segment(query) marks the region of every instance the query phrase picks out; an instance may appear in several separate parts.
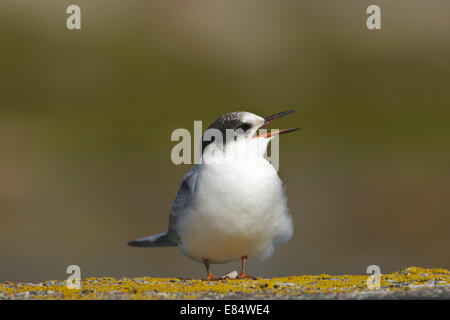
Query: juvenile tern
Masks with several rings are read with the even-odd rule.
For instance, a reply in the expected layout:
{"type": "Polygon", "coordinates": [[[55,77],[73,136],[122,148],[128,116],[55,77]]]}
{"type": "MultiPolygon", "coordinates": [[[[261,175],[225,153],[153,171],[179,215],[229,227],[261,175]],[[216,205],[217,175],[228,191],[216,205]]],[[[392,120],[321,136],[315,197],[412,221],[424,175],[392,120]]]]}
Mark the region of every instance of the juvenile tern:
{"type": "Polygon", "coordinates": [[[298,130],[298,128],[273,131],[257,135],[257,130],[294,111],[283,112],[264,118],[249,112],[233,112],[222,115],[212,123],[203,135],[201,161],[184,175],[179,185],[179,189],[170,211],[168,228],[165,232],[130,241],[129,245],[139,247],[155,247],[178,246],[183,254],[205,265],[207,273],[206,281],[216,279],[211,272],[209,263],[223,263],[241,259],[242,266],[239,278],[251,277],[244,272],[248,256],[255,256],[263,260],[271,256],[275,246],[287,242],[293,234],[292,218],[288,210],[286,197],[282,183],[275,169],[264,157],[268,144],[275,136],[284,134],[298,130]]]}

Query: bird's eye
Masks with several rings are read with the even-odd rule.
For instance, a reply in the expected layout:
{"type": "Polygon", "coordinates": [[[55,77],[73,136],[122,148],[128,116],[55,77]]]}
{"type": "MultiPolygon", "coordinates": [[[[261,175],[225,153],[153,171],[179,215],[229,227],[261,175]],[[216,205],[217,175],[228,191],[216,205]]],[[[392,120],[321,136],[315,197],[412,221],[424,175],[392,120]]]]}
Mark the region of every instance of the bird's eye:
{"type": "Polygon", "coordinates": [[[252,127],[251,124],[247,123],[244,123],[242,124],[238,126],[237,126],[235,130],[238,130],[239,129],[244,131],[245,132],[252,127]]]}

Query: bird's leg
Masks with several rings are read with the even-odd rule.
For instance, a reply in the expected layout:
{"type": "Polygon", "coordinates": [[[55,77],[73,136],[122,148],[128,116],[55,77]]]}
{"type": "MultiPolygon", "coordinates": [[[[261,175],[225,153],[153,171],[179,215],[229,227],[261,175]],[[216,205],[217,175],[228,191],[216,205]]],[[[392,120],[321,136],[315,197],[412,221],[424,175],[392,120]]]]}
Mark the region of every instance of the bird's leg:
{"type": "Polygon", "coordinates": [[[256,277],[251,276],[246,274],[245,269],[246,264],[248,256],[243,256],[241,257],[242,265],[240,275],[238,277],[239,279],[243,279],[250,278],[256,280],[256,277]]]}
{"type": "Polygon", "coordinates": [[[203,262],[205,266],[207,273],[207,278],[203,280],[206,280],[204,281],[218,280],[218,279],[214,277],[215,276],[211,273],[210,268],[210,266],[209,259],[203,259],[203,262]]]}

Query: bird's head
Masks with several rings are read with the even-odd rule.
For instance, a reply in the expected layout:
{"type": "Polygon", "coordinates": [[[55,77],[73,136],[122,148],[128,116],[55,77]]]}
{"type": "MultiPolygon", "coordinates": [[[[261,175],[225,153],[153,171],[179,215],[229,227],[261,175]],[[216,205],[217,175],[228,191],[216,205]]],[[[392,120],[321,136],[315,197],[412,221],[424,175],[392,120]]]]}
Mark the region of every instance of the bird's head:
{"type": "Polygon", "coordinates": [[[300,128],[286,129],[275,131],[268,131],[267,133],[257,134],[258,130],[289,114],[290,114],[296,111],[292,110],[289,111],[281,112],[264,118],[255,114],[249,112],[241,111],[226,113],[215,120],[208,128],[203,135],[202,142],[202,152],[205,152],[206,148],[212,145],[218,146],[216,145],[226,146],[236,141],[255,139],[263,139],[268,141],[276,136],[299,130],[300,128]]]}

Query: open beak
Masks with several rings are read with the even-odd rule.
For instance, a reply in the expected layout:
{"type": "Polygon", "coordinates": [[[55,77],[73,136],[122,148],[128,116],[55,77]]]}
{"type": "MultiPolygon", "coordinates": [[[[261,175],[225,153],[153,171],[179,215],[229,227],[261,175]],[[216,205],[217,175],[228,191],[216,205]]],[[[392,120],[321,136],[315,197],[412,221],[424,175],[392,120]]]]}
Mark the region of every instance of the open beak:
{"type": "MultiPolygon", "coordinates": [[[[253,138],[261,138],[259,137],[269,138],[277,135],[281,135],[300,130],[300,128],[291,128],[289,129],[275,130],[262,134],[253,136],[255,137],[253,138]]],[[[272,115],[265,118],[265,121],[261,128],[266,126],[270,124],[283,117],[295,112],[295,110],[289,110],[272,115]]]]}

